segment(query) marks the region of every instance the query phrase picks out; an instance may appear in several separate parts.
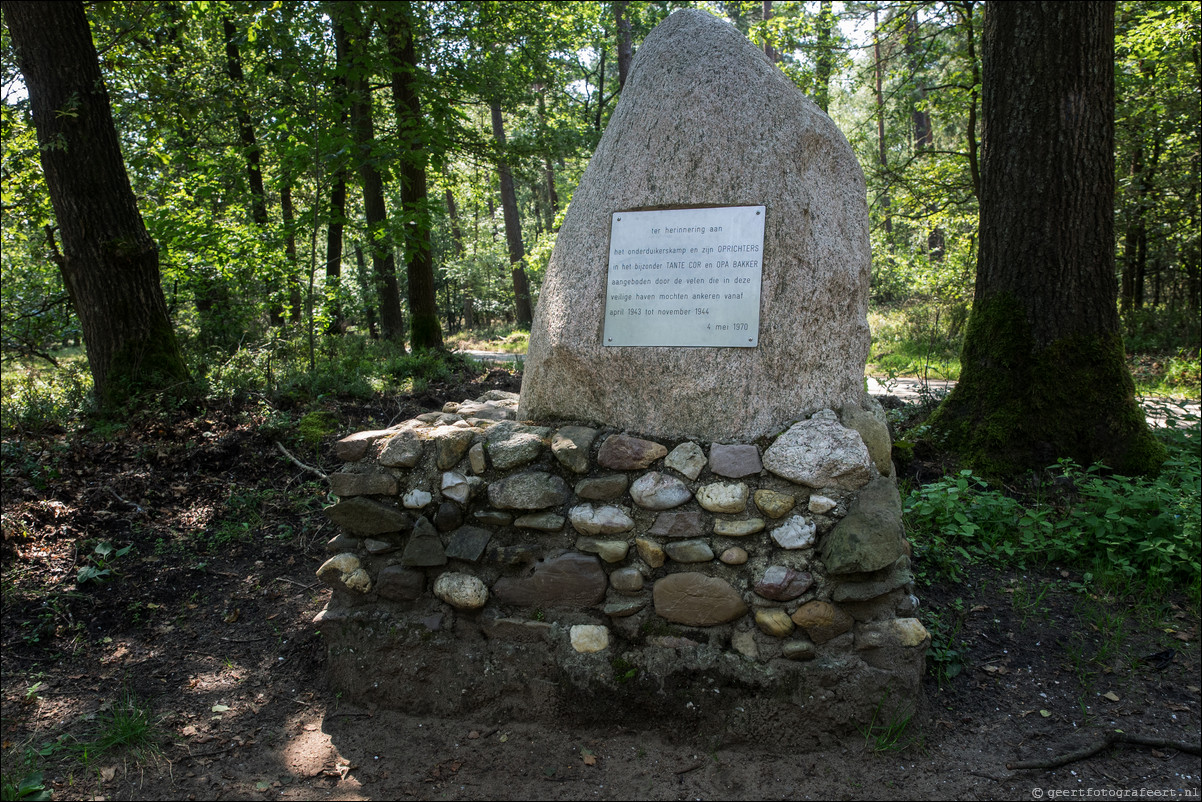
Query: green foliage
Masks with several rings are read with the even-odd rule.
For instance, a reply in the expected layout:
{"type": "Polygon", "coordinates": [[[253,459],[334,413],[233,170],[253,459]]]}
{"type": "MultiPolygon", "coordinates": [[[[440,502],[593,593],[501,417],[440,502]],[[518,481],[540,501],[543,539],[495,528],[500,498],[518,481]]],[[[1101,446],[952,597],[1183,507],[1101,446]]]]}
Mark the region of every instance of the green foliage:
{"type": "Polygon", "coordinates": [[[157,754],[159,750],[157,742],[161,735],[151,709],[130,691],[124,690],[119,697],[100,710],[92,724],[91,731],[72,745],[72,749],[85,765],[111,753],[126,753],[137,759],[143,759],[157,754]]]}
{"type": "Polygon", "coordinates": [[[0,398],[0,431],[6,434],[30,435],[65,429],[83,412],[91,408],[92,380],[79,349],[72,349],[76,352],[67,357],[60,357],[60,367],[55,368],[45,365],[32,366],[13,363],[5,367],[0,398]]]}
{"type": "Polygon", "coordinates": [[[0,774],[0,802],[17,802],[23,800],[30,802],[44,802],[52,799],[52,790],[46,787],[43,772],[37,768],[39,755],[33,748],[27,748],[19,752],[19,758],[13,754],[19,751],[14,747],[5,747],[5,771],[0,774]]]}
{"type": "Polygon", "coordinates": [[[526,353],[529,342],[529,331],[516,327],[512,324],[500,324],[481,328],[465,329],[447,337],[447,347],[458,350],[479,350],[512,353],[526,353]]]}
{"type": "Polygon", "coordinates": [[[963,601],[958,599],[959,606],[945,611],[928,610],[922,615],[923,624],[931,636],[931,641],[927,654],[928,669],[942,686],[960,674],[964,669],[969,646],[961,636],[963,620],[963,601]]]}
{"type": "Polygon", "coordinates": [[[87,559],[91,564],[82,566],[78,572],[76,580],[77,585],[83,585],[90,582],[102,583],[108,580],[115,572],[114,563],[132,550],[132,543],[119,549],[106,541],[102,541],[95,546],[92,553],[87,559]]]}
{"type": "Polygon", "coordinates": [[[900,751],[914,744],[916,740],[910,729],[913,716],[913,709],[898,710],[887,707],[889,699],[886,697],[880,701],[874,709],[872,717],[867,724],[858,729],[864,738],[866,746],[876,753],[900,751]]]}
{"type": "Polygon", "coordinates": [[[915,303],[906,306],[893,308],[879,307],[869,312],[869,323],[872,334],[872,344],[868,359],[870,372],[888,377],[915,376],[927,379],[956,380],[960,374],[959,355],[962,338],[941,322],[941,310],[937,305],[915,303]]]}
{"type": "Polygon", "coordinates": [[[302,417],[297,424],[297,431],[303,442],[311,448],[316,448],[322,439],[338,430],[339,423],[336,417],[330,412],[326,410],[313,410],[302,417]]]}
{"type": "Polygon", "coordinates": [[[904,501],[906,521],[921,567],[957,582],[964,563],[1061,565],[1087,571],[1094,583],[1116,583],[1152,594],[1183,585],[1197,597],[1202,565],[1200,542],[1202,538],[1202,476],[1198,417],[1169,415],[1167,427],[1157,431],[1169,454],[1158,477],[1136,478],[1106,473],[1097,465],[1084,470],[1064,459],[1030,493],[1020,497],[992,488],[968,469],[912,490],[904,501]]]}

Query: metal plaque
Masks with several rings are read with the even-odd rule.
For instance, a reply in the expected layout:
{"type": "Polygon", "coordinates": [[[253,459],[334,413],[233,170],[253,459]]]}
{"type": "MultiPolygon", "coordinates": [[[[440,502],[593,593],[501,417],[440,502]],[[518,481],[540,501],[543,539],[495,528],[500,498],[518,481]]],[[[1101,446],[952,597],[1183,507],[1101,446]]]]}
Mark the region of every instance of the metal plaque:
{"type": "Polygon", "coordinates": [[[757,347],[758,337],[765,211],[765,206],[750,206],[623,212],[614,212],[612,219],[606,294],[603,346],[757,347]]]}

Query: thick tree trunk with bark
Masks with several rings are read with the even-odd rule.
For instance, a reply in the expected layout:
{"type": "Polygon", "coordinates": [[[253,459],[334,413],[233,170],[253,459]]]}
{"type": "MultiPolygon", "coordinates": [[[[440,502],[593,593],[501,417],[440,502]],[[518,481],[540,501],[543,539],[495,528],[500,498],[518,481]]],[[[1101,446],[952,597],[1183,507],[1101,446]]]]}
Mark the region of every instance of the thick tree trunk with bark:
{"type": "Polygon", "coordinates": [[[331,7],[336,11],[335,26],[336,36],[343,35],[351,73],[347,86],[351,105],[351,125],[355,147],[355,159],[363,192],[364,212],[369,236],[368,247],[371,254],[374,284],[379,304],[380,335],[385,339],[403,343],[405,334],[392,243],[387,226],[387,213],[383,188],[383,179],[373,161],[374,133],[371,98],[367,78],[369,67],[366,51],[368,33],[361,19],[343,18],[351,15],[358,16],[358,10],[348,3],[338,3],[331,7]]]}
{"type": "Polygon", "coordinates": [[[964,344],[961,379],[931,421],[932,431],[974,467],[998,477],[1051,467],[1058,458],[1070,457],[1083,466],[1100,460],[1120,472],[1139,473],[1157,469],[1164,452],[1149,432],[1125,362],[1116,309],[1117,289],[1114,272],[1113,3],[1105,2],[991,3],[984,19],[983,98],[984,123],[979,258],[974,304],[964,344]]]}
{"type": "Polygon", "coordinates": [[[405,222],[404,248],[410,316],[410,348],[415,349],[442,349],[443,345],[435,292],[431,234],[432,222],[429,208],[426,168],[428,145],[425,137],[418,87],[420,75],[414,37],[413,5],[405,3],[389,7],[388,44],[392,62],[391,81],[397,125],[397,136],[404,147],[399,159],[399,172],[401,188],[402,217],[405,222]]]}
{"type": "Polygon", "coordinates": [[[168,315],[160,280],[158,250],[145,227],[129,182],[111,112],[111,107],[82,3],[74,2],[24,2],[5,5],[4,12],[31,102],[40,148],[41,162],[64,246],[59,265],[82,328],[96,395],[103,404],[118,404],[145,390],[163,390],[189,379],[168,315]]]}
{"type": "Polygon", "coordinates": [[[515,296],[515,309],[516,319],[519,326],[530,327],[532,320],[532,308],[530,300],[528,280],[524,268],[524,248],[514,186],[511,172],[504,160],[504,150],[506,142],[501,109],[499,102],[493,102],[491,106],[492,124],[495,139],[502,155],[498,165],[501,200],[515,296]]]}

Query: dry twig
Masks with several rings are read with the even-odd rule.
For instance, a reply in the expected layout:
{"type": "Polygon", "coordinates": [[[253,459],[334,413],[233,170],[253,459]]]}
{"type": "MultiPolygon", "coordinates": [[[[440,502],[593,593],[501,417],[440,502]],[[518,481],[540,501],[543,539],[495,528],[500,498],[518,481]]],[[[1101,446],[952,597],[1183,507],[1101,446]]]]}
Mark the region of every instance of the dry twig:
{"type": "Polygon", "coordinates": [[[316,476],[324,480],[328,480],[328,475],[319,469],[308,465],[300,461],[293,455],[278,441],[274,441],[276,446],[282,454],[297,466],[303,470],[316,476]]]}

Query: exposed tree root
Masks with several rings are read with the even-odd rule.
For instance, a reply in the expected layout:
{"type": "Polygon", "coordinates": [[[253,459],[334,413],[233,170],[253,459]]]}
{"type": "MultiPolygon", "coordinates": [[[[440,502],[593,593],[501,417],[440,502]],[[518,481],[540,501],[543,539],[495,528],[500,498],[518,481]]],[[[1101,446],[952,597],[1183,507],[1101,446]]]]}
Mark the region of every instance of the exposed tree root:
{"type": "Polygon", "coordinates": [[[1197,743],[1191,743],[1124,733],[1112,733],[1099,743],[1056,757],[1046,759],[1021,761],[1007,764],[1007,768],[1011,770],[1038,769],[1053,769],[1088,758],[1117,744],[1126,744],[1156,748],[1173,749],[1190,754],[1197,755],[1202,754],[1202,747],[1197,743]]]}

